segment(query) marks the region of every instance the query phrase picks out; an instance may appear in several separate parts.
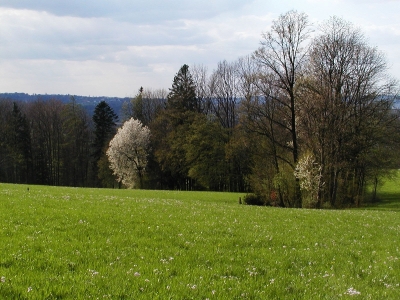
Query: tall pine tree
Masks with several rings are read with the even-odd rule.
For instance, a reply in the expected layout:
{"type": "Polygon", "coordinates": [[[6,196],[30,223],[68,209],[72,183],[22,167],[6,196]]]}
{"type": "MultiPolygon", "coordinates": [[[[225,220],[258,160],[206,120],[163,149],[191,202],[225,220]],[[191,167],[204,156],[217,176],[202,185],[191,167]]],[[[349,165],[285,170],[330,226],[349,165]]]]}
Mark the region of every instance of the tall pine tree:
{"type": "Polygon", "coordinates": [[[170,116],[174,119],[181,125],[184,123],[190,122],[190,115],[195,112],[199,112],[199,107],[196,95],[196,89],[191,73],[190,73],[188,65],[184,64],[174,78],[172,86],[170,89],[170,92],[167,97],[167,110],[170,116]]]}
{"type": "Polygon", "coordinates": [[[174,78],[173,83],[167,98],[166,109],[158,115],[157,119],[152,123],[152,147],[154,150],[155,157],[162,171],[160,181],[167,185],[168,188],[181,189],[192,189],[190,180],[188,176],[189,166],[186,159],[185,145],[190,126],[194,121],[198,112],[198,107],[194,83],[188,67],[185,63],[174,78]]]}
{"type": "Polygon", "coordinates": [[[105,101],[101,101],[95,108],[93,117],[94,127],[94,141],[92,146],[93,152],[92,151],[93,161],[93,168],[95,184],[96,186],[100,186],[101,184],[99,180],[99,173],[102,174],[101,177],[103,182],[109,182],[108,175],[112,176],[111,170],[107,170],[99,169],[99,165],[103,168],[108,169],[102,165],[105,164],[98,163],[104,159],[108,160],[107,159],[105,153],[107,149],[109,141],[111,140],[115,133],[116,129],[116,122],[118,122],[118,117],[113,110],[105,101]]]}

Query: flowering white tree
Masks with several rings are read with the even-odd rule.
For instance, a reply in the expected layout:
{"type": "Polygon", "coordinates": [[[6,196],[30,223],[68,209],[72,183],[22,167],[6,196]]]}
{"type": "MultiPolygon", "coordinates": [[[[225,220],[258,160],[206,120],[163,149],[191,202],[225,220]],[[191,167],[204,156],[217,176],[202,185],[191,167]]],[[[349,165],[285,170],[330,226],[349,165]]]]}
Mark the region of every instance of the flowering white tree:
{"type": "Polygon", "coordinates": [[[132,188],[136,185],[138,180],[141,188],[144,173],[147,162],[147,156],[150,138],[150,131],[147,126],[143,126],[141,122],[132,118],[130,120],[126,121],[116,134],[109,144],[109,147],[106,153],[110,162],[110,167],[115,175],[117,176],[119,182],[121,182],[128,187],[132,188]]]}
{"type": "Polygon", "coordinates": [[[300,180],[300,187],[302,191],[305,195],[305,199],[303,199],[303,207],[314,207],[318,204],[319,200],[319,192],[324,184],[322,181],[322,167],[316,161],[313,155],[307,154],[300,159],[297,164],[294,173],[295,177],[300,180]]]}

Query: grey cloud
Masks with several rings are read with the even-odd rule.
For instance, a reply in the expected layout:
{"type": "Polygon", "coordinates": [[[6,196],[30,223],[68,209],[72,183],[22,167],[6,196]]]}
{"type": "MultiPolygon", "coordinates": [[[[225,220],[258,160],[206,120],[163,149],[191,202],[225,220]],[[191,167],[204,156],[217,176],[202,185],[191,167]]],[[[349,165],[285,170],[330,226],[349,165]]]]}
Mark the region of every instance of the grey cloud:
{"type": "Polygon", "coordinates": [[[217,1],[209,0],[194,0],[190,1],[184,0],[172,0],[168,1],[160,0],[149,0],[145,1],[141,0],[116,0],[112,1],[102,0],[73,0],[65,1],[43,0],[0,0],[0,6],[19,9],[25,9],[50,12],[49,13],[61,16],[94,17],[108,17],[135,23],[152,23],[180,19],[199,19],[210,18],[228,11],[237,10],[246,5],[252,1],[236,0],[221,0],[217,1]]]}
{"type": "Polygon", "coordinates": [[[3,15],[0,21],[0,35],[2,39],[0,46],[0,56],[4,58],[63,59],[84,60],[91,59],[112,59],[116,53],[126,51],[128,46],[149,45],[155,46],[164,45],[185,45],[211,43],[212,39],[196,24],[189,25],[181,21],[172,21],[162,24],[138,25],[107,19],[97,18],[87,19],[72,17],[59,17],[42,12],[32,12],[26,11],[19,14],[3,15]]]}
{"type": "Polygon", "coordinates": [[[146,0],[0,0],[0,87],[1,91],[50,92],[63,93],[123,95],[135,92],[139,86],[169,87],[175,74],[183,63],[207,65],[210,73],[222,59],[232,61],[257,49],[262,32],[269,28],[272,20],[282,13],[293,8],[310,14],[310,19],[320,21],[332,14],[337,14],[367,30],[366,34],[371,38],[371,43],[389,52],[395,70],[399,70],[394,42],[398,44],[398,10],[395,1],[385,1],[379,6],[377,0],[368,0],[367,4],[354,5],[358,0],[341,1],[315,0],[300,1],[244,0],[146,0]]]}

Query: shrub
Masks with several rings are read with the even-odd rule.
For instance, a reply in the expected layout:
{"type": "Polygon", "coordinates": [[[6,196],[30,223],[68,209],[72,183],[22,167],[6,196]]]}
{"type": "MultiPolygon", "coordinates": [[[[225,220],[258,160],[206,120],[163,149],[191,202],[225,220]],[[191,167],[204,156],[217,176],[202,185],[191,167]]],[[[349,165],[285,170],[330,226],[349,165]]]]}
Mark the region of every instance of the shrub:
{"type": "Polygon", "coordinates": [[[244,198],[244,203],[250,205],[254,205],[261,206],[265,205],[265,199],[263,197],[256,194],[247,194],[244,198]]]}

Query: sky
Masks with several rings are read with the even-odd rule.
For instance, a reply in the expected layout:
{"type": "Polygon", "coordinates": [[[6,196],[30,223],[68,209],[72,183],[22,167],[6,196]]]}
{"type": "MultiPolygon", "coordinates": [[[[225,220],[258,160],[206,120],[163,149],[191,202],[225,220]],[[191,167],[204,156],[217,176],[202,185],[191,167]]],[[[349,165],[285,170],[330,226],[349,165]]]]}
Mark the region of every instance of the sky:
{"type": "Polygon", "coordinates": [[[230,62],[252,53],[260,46],[261,34],[269,30],[273,20],[290,10],[306,13],[315,28],[332,16],[337,16],[351,23],[364,33],[370,45],[376,47],[384,53],[388,63],[390,75],[400,80],[400,0],[200,0],[34,0],[0,0],[0,93],[22,92],[32,94],[65,94],[89,96],[133,97],[141,86],[152,89],[170,88],[174,77],[183,64],[206,66],[210,74],[223,59],[230,62]]]}

